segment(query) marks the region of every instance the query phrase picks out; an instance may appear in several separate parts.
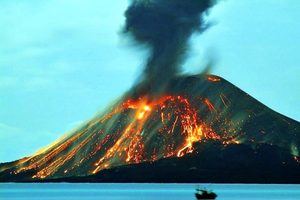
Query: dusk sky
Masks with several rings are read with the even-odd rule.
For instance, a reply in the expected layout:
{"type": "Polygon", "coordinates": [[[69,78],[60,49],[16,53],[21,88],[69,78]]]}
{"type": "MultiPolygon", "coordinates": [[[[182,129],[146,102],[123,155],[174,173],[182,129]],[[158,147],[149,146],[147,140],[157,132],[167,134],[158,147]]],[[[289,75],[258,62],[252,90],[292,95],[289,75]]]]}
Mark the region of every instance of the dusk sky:
{"type": "MultiPolygon", "coordinates": [[[[95,115],[107,106],[129,88],[139,76],[147,52],[143,49],[135,47],[120,33],[124,22],[123,14],[129,2],[117,0],[104,1],[90,0],[83,1],[69,0],[0,0],[0,162],[11,161],[31,154],[40,148],[52,142],[64,134],[95,115]]],[[[190,41],[191,49],[187,61],[182,68],[184,73],[195,73],[201,70],[209,59],[217,59],[212,73],[223,77],[266,105],[276,111],[300,122],[300,22],[300,0],[223,0],[212,9],[207,19],[213,26],[202,34],[195,34],[190,41]]]]}

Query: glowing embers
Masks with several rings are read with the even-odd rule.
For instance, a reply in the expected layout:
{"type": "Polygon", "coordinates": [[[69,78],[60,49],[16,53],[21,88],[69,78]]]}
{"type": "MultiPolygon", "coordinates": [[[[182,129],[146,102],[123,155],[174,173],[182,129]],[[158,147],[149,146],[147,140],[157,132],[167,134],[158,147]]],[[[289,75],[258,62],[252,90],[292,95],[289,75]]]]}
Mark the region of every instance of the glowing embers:
{"type": "Polygon", "coordinates": [[[140,109],[137,113],[136,117],[138,120],[142,120],[145,116],[145,115],[151,111],[151,110],[150,106],[146,105],[144,105],[144,107],[143,105],[141,109],[140,107],[140,109]]]}
{"type": "Polygon", "coordinates": [[[135,99],[127,99],[112,107],[111,111],[102,116],[92,120],[68,138],[64,138],[50,148],[20,164],[15,173],[24,172],[30,170],[36,171],[32,178],[40,179],[52,177],[56,177],[76,175],[80,170],[85,169],[87,174],[96,173],[104,169],[123,165],[148,161],[154,161],[163,158],[174,156],[182,157],[186,154],[194,151],[193,147],[193,143],[206,139],[221,139],[219,135],[214,132],[210,126],[204,122],[198,114],[200,114],[200,108],[199,103],[212,108],[211,111],[214,111],[212,102],[208,102],[208,106],[203,100],[196,100],[190,101],[187,97],[167,95],[155,99],[147,97],[142,97],[135,99]]]}
{"type": "Polygon", "coordinates": [[[221,80],[219,77],[211,75],[208,75],[207,78],[208,81],[213,82],[220,82],[221,80]]]}
{"type": "Polygon", "coordinates": [[[96,168],[91,173],[96,173],[103,169],[128,163],[139,163],[145,161],[154,161],[161,158],[173,156],[182,156],[193,151],[193,143],[199,141],[203,138],[208,139],[219,139],[220,137],[208,126],[201,121],[197,114],[197,110],[191,105],[188,99],[181,96],[163,96],[163,97],[156,99],[150,101],[147,97],[142,97],[136,100],[130,99],[124,102],[119,109],[121,113],[127,113],[128,122],[123,129],[121,128],[118,133],[119,137],[100,159],[95,164],[96,168]]]}
{"type": "Polygon", "coordinates": [[[216,111],[216,109],[209,99],[207,98],[205,98],[204,101],[205,105],[206,104],[210,111],[216,111]]]}
{"type": "MultiPolygon", "coordinates": [[[[60,156],[36,173],[32,178],[42,178],[42,179],[49,176],[53,174],[58,170],[59,170],[61,166],[62,166],[67,162],[73,158],[80,150],[83,146],[87,145],[95,136],[95,134],[93,134],[88,137],[84,138],[84,140],[80,142],[73,148],[65,154],[60,155],[60,156]]],[[[65,170],[64,173],[67,173],[68,170],[65,170]]]]}
{"type": "MultiPolygon", "coordinates": [[[[40,170],[43,166],[47,166],[49,164],[48,163],[52,162],[51,165],[56,161],[59,160],[56,156],[61,154],[64,152],[66,152],[70,145],[76,141],[82,136],[84,132],[83,131],[74,135],[67,139],[64,137],[59,141],[54,142],[51,146],[52,147],[48,147],[49,151],[41,151],[40,154],[37,154],[27,159],[22,163],[20,163],[19,167],[15,172],[15,174],[26,171],[34,169],[40,170]],[[25,166],[23,166],[24,163],[25,166]]],[[[37,174],[32,177],[34,178],[45,178],[46,176],[45,174],[49,175],[51,173],[45,173],[45,171],[39,173],[44,175],[39,175],[37,174]]]]}

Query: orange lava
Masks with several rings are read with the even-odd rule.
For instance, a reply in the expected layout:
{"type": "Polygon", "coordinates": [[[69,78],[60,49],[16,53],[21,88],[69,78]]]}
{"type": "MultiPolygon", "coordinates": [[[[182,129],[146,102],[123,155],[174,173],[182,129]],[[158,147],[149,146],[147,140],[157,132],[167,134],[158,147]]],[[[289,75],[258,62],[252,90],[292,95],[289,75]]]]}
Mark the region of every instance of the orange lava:
{"type": "Polygon", "coordinates": [[[211,82],[220,82],[221,80],[221,79],[215,76],[210,75],[210,76],[207,77],[207,80],[211,82]]]}
{"type": "Polygon", "coordinates": [[[206,104],[210,111],[216,111],[215,107],[214,106],[209,99],[205,98],[204,101],[205,105],[206,104]]]}
{"type": "MultiPolygon", "coordinates": [[[[73,173],[83,165],[89,175],[105,169],[122,165],[145,162],[146,161],[155,161],[159,159],[174,156],[181,157],[194,151],[193,144],[204,139],[224,140],[225,144],[230,143],[232,138],[228,138],[222,137],[214,131],[210,125],[205,123],[199,115],[198,102],[191,103],[187,97],[176,95],[166,95],[155,99],[146,96],[135,99],[127,99],[120,103],[102,117],[95,118],[79,129],[72,135],[63,139],[39,154],[32,157],[21,163],[18,168],[12,173],[18,173],[33,170],[37,171],[32,178],[41,179],[48,177],[58,177],[62,174],[69,175],[73,173]]],[[[217,111],[210,99],[205,98],[200,102],[208,107],[210,111],[217,111]]]]}
{"type": "Polygon", "coordinates": [[[187,98],[180,96],[165,96],[155,100],[149,101],[147,97],[143,97],[136,100],[127,100],[122,105],[122,110],[130,109],[134,110],[134,116],[132,120],[124,130],[120,137],[112,147],[108,150],[104,156],[95,163],[96,168],[93,170],[93,174],[105,168],[106,163],[120,162],[120,160],[115,158],[117,154],[120,158],[125,155],[125,163],[139,163],[145,161],[154,161],[161,157],[152,154],[151,159],[147,159],[144,155],[144,150],[145,146],[144,141],[147,138],[143,138],[142,134],[146,123],[152,120],[153,112],[160,112],[159,116],[161,118],[163,134],[173,134],[176,127],[180,127],[181,137],[183,142],[176,149],[174,145],[166,147],[167,151],[164,157],[175,156],[181,157],[187,153],[193,152],[193,143],[199,141],[203,138],[207,139],[209,138],[216,139],[220,138],[212,129],[199,120],[197,112],[190,104],[187,98]]]}

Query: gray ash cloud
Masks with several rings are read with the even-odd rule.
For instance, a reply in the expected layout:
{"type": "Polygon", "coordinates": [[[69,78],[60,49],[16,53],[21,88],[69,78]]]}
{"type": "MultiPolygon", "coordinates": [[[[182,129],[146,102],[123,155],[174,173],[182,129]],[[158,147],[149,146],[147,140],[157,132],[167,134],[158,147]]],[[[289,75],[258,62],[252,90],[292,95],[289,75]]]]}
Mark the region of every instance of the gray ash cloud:
{"type": "Polygon", "coordinates": [[[150,53],[142,75],[142,81],[147,84],[150,92],[158,92],[167,84],[170,79],[180,72],[180,67],[186,56],[186,53],[188,49],[188,41],[193,32],[197,31],[201,32],[205,30],[207,26],[203,19],[203,14],[209,10],[214,5],[215,1],[211,0],[133,0],[125,13],[126,21],[124,32],[130,34],[134,40],[141,44],[146,44],[150,49],[150,53]]]}

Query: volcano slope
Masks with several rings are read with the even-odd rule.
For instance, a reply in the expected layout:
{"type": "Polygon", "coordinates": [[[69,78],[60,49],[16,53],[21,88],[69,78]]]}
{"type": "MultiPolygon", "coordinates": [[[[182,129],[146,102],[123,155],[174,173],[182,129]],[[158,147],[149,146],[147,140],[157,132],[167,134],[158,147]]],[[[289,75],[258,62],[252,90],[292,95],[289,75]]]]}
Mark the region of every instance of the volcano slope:
{"type": "Polygon", "coordinates": [[[4,163],[0,165],[0,178],[1,182],[12,181],[59,181],[82,182],[245,182],[300,183],[299,149],[300,123],[273,111],[227,81],[217,76],[211,75],[198,75],[196,76],[179,76],[172,79],[163,93],[156,96],[147,96],[147,86],[141,85],[133,88],[111,107],[74,131],[33,155],[10,163],[4,163]]]}

